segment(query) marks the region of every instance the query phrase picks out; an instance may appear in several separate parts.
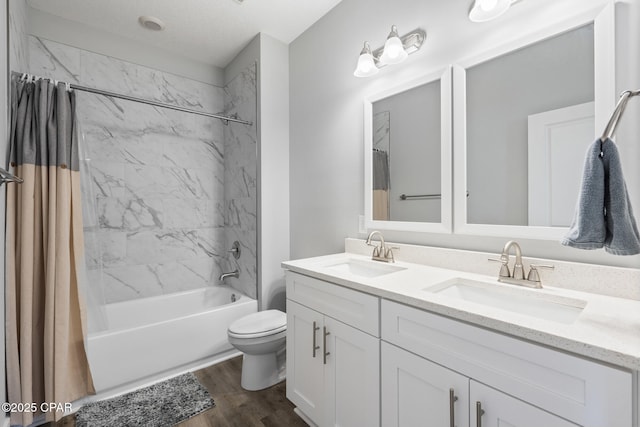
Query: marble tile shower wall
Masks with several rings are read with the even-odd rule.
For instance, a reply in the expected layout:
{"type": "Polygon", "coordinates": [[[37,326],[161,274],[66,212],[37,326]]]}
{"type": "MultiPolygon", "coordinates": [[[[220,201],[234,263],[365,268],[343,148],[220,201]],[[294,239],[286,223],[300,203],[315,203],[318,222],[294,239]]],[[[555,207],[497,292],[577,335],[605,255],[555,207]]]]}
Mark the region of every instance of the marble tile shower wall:
{"type": "MultiPolygon", "coordinates": [[[[91,171],[92,182],[83,189],[83,201],[86,253],[93,285],[104,293],[98,297],[107,303],[166,294],[203,287],[217,280],[226,258],[225,223],[225,163],[224,124],[219,120],[117,99],[78,92],[78,117],[86,148],[85,163],[91,171]]],[[[42,76],[195,109],[217,112],[224,110],[225,89],[35,37],[29,37],[30,72],[42,76]]]]}
{"type": "Polygon", "coordinates": [[[224,170],[225,192],[225,224],[227,248],[231,247],[234,241],[239,241],[242,256],[237,260],[228,255],[226,262],[226,271],[239,270],[239,277],[226,279],[236,288],[253,298],[257,298],[257,231],[256,227],[257,221],[257,135],[256,126],[257,118],[256,67],[254,63],[234,77],[225,87],[225,112],[252,122],[252,126],[232,123],[224,128],[224,139],[225,165],[224,170]]]}
{"type": "Polygon", "coordinates": [[[28,37],[26,32],[27,20],[27,5],[25,1],[21,0],[8,0],[9,12],[8,16],[9,20],[9,65],[11,71],[24,72],[28,72],[28,37]]]}

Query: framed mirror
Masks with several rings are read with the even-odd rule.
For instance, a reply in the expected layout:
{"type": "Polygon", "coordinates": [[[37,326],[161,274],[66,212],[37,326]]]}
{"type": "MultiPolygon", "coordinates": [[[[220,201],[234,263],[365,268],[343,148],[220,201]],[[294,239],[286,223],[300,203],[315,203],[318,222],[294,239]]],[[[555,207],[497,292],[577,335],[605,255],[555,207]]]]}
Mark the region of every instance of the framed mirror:
{"type": "Polygon", "coordinates": [[[367,228],[450,233],[452,225],[451,204],[452,191],[451,164],[452,130],[451,107],[452,80],[451,69],[447,69],[386,90],[368,97],[364,100],[365,170],[365,220],[367,228]]]}
{"type": "Polygon", "coordinates": [[[490,52],[462,61],[453,68],[455,140],[454,189],[455,233],[543,239],[559,239],[565,234],[572,220],[581,182],[585,152],[603,126],[615,102],[615,80],[607,67],[612,68],[610,58],[604,57],[614,51],[613,28],[613,6],[601,11],[507,44],[490,52]]]}

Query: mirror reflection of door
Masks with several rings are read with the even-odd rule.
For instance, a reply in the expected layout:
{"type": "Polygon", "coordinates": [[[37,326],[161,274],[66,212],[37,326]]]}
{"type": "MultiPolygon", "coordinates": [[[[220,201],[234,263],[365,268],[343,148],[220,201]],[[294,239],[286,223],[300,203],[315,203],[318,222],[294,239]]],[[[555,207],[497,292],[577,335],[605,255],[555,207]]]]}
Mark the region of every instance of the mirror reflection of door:
{"type": "Polygon", "coordinates": [[[581,185],[583,163],[582,156],[591,144],[595,133],[594,116],[594,103],[590,102],[528,116],[528,225],[533,226],[560,227],[569,227],[572,221],[581,185]]]}
{"type": "Polygon", "coordinates": [[[528,118],[532,116],[589,103],[593,116],[594,86],[594,25],[589,24],[543,40],[473,66],[466,69],[467,137],[467,220],[468,224],[567,226],[565,213],[556,212],[555,218],[540,220],[535,206],[528,206],[532,201],[530,192],[533,187],[545,194],[535,193],[535,200],[556,199],[555,207],[572,214],[574,206],[569,209],[561,208],[561,204],[573,204],[566,199],[571,192],[573,202],[578,190],[551,191],[553,182],[544,187],[528,180],[537,180],[544,171],[529,170],[529,168],[555,168],[557,181],[565,182],[572,176],[566,163],[570,163],[572,169],[581,170],[586,147],[595,139],[593,124],[572,126],[577,135],[568,135],[569,127],[555,127],[556,137],[563,138],[563,142],[556,141],[548,155],[564,156],[531,162],[529,148],[534,142],[529,141],[528,118]],[[575,138],[584,139],[582,148],[572,142],[575,138]],[[575,150],[572,157],[568,150],[575,150]]]}
{"type": "Polygon", "coordinates": [[[382,220],[439,223],[441,219],[441,86],[440,80],[436,80],[374,102],[372,106],[373,114],[372,128],[373,138],[373,220],[382,220]]]}

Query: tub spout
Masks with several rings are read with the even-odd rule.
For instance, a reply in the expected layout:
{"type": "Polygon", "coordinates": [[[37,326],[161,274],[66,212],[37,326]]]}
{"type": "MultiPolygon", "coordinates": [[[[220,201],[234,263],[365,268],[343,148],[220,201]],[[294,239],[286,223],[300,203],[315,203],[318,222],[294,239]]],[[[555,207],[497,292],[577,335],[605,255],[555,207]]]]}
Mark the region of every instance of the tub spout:
{"type": "Polygon", "coordinates": [[[219,277],[219,281],[223,281],[225,278],[229,277],[233,277],[238,278],[239,276],[239,271],[237,268],[236,270],[232,272],[222,273],[219,277]]]}

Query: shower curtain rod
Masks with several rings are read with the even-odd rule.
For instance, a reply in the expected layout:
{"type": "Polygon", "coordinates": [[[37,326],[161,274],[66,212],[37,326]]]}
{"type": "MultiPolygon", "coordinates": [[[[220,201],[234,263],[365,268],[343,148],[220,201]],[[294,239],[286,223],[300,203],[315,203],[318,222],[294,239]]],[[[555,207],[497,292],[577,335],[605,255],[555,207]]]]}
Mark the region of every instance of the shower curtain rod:
{"type": "MultiPolygon", "coordinates": [[[[228,122],[234,122],[249,125],[254,124],[250,121],[243,120],[233,116],[228,116],[200,111],[150,100],[139,98],[104,90],[78,85],[71,83],[67,85],[72,89],[120,99],[141,103],[158,107],[170,109],[188,113],[200,115],[219,119],[228,124],[228,122]]],[[[30,74],[13,71],[11,74],[19,77],[30,74]]]]}

